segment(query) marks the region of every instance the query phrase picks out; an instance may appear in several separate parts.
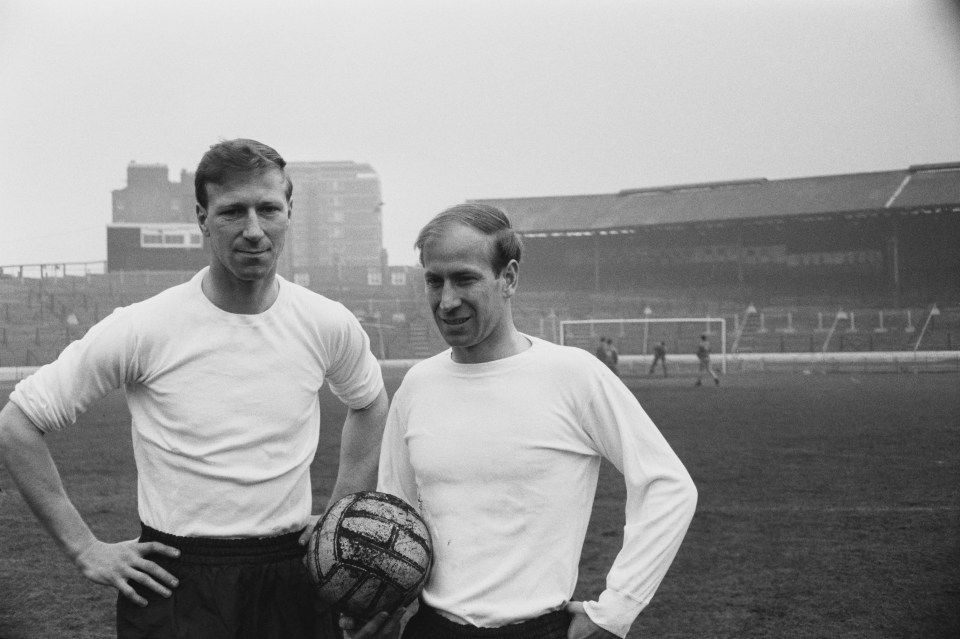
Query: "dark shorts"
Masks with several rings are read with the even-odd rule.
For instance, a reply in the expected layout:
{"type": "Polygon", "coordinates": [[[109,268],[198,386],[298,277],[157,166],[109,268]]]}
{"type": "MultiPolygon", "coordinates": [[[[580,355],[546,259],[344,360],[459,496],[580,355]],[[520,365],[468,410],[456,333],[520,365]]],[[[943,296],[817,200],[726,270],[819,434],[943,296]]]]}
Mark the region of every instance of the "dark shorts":
{"type": "Polygon", "coordinates": [[[168,599],[136,583],[130,583],[148,602],[147,607],[140,607],[122,595],[117,598],[117,638],[125,639],[323,639],[339,637],[334,616],[317,604],[302,558],[306,549],[297,543],[300,533],[292,533],[276,537],[248,539],[215,539],[174,536],[143,526],[140,542],[157,541],[182,550],[177,560],[154,554],[149,558],[180,580],[168,599]]]}
{"type": "Polygon", "coordinates": [[[486,628],[456,623],[447,619],[421,602],[418,612],[409,620],[402,635],[402,639],[566,639],[572,616],[564,610],[558,610],[520,623],[494,628],[486,628]]]}

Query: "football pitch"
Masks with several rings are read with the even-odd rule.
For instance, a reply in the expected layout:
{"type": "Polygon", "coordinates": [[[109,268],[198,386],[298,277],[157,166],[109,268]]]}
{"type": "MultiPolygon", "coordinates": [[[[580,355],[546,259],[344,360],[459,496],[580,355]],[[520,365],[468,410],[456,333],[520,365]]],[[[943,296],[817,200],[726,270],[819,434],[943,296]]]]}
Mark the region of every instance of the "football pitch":
{"type": "MultiPolygon", "coordinates": [[[[698,510],[678,556],[655,598],[635,624],[630,638],[960,638],[960,374],[782,374],[735,374],[724,377],[722,387],[693,387],[691,378],[639,378],[626,380],[690,471],[699,490],[698,510]]],[[[0,596],[0,639],[63,637],[87,639],[113,637],[115,591],[86,582],[66,560],[29,513],[4,471],[0,475],[0,596]]],[[[47,438],[70,495],[97,535],[110,542],[137,536],[136,485],[126,410],[121,393],[113,393],[83,416],[79,425],[47,438]]],[[[624,488],[616,471],[604,465],[582,562],[577,597],[596,597],[621,542],[624,488]]],[[[325,391],[323,433],[313,470],[315,510],[325,503],[334,478],[342,410],[325,391]]],[[[391,393],[399,380],[387,379],[391,393]]],[[[4,402],[11,387],[0,388],[4,402]]]]}

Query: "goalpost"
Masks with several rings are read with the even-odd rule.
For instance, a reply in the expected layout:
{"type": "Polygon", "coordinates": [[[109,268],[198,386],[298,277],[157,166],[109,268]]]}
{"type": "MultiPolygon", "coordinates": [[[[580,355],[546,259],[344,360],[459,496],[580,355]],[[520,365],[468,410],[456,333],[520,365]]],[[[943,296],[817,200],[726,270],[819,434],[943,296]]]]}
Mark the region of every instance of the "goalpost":
{"type": "Polygon", "coordinates": [[[700,335],[705,334],[710,338],[719,331],[719,352],[721,371],[727,373],[726,319],[714,317],[683,317],[679,318],[640,318],[573,320],[560,321],[559,344],[582,347],[593,352],[600,336],[613,338],[621,356],[648,355],[652,349],[652,345],[660,341],[666,341],[670,356],[695,354],[700,335]]]}

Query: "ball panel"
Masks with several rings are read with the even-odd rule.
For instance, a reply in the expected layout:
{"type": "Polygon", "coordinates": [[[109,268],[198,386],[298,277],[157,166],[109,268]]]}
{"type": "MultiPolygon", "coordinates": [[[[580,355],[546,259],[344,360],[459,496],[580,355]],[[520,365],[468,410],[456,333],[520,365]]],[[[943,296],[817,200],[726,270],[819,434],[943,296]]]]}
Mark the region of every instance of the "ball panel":
{"type": "Polygon", "coordinates": [[[364,538],[347,538],[343,535],[340,540],[340,560],[343,564],[361,567],[366,571],[379,577],[385,581],[396,585],[402,589],[406,586],[416,583],[425,572],[425,566],[389,548],[382,548],[363,543],[364,538]]]}
{"type": "Polygon", "coordinates": [[[323,592],[337,597],[339,593],[345,593],[350,591],[358,580],[364,576],[364,573],[355,569],[346,566],[338,565],[333,571],[326,576],[322,583],[322,588],[323,592]]]}
{"type": "Polygon", "coordinates": [[[392,544],[393,552],[400,556],[404,557],[419,567],[420,571],[424,573],[429,569],[431,558],[431,551],[426,541],[420,537],[412,534],[407,530],[402,530],[398,535],[392,544]]]}
{"type": "MultiPolygon", "coordinates": [[[[339,565],[336,555],[333,553],[318,553],[313,556],[314,558],[312,567],[316,572],[318,577],[329,574],[339,565]]],[[[322,543],[328,543],[325,539],[322,543]]]]}
{"type": "Polygon", "coordinates": [[[364,514],[363,515],[352,512],[341,520],[341,534],[352,533],[356,535],[365,537],[373,543],[384,545],[389,542],[394,533],[396,523],[386,518],[374,517],[364,514]]]}
{"type": "Polygon", "coordinates": [[[349,608],[357,611],[364,617],[371,616],[377,612],[384,584],[377,576],[371,574],[367,574],[354,585],[346,599],[345,603],[349,608]]]}

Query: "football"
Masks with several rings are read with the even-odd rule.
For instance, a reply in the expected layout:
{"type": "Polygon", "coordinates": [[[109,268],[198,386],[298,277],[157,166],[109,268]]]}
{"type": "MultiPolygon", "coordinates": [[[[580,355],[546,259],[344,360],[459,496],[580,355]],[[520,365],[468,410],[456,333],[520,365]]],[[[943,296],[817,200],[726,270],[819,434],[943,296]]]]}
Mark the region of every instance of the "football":
{"type": "Polygon", "coordinates": [[[374,491],[367,491],[347,495],[332,505],[320,520],[311,536],[304,560],[318,597],[339,611],[361,621],[368,620],[380,611],[391,612],[414,601],[421,591],[429,573],[433,558],[431,539],[424,521],[412,506],[392,495],[374,491]]]}

